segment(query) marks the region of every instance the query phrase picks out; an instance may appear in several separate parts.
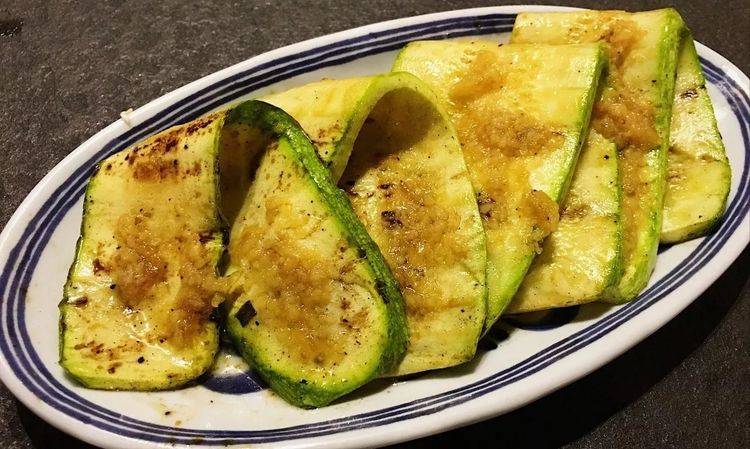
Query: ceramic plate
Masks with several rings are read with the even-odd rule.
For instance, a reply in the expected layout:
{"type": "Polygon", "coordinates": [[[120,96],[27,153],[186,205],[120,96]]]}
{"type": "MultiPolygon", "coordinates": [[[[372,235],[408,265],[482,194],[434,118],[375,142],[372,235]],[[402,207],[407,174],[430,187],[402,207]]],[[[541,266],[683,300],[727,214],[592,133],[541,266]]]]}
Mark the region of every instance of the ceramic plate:
{"type": "Polygon", "coordinates": [[[327,77],[347,77],[388,71],[398,49],[411,40],[477,36],[506,41],[518,11],[551,9],[540,7],[497,7],[448,12],[384,22],[307,41],[263,54],[204,78],[157,99],[102,130],[66,157],[35,187],[10,220],[0,238],[0,372],[3,382],[26,406],[52,424],[90,443],[111,448],[149,448],[179,445],[206,446],[277,444],[287,447],[351,447],[383,445],[435,433],[508,412],[584,376],[627,350],[675,316],[704,291],[737,257],[750,239],[750,158],[750,106],[747,77],[723,57],[704,46],[697,45],[732,168],[732,185],[727,212],[720,225],[710,236],[662,249],[650,286],[634,301],[620,307],[589,306],[562,310],[534,323],[504,323],[505,332],[494,333],[497,348],[485,344],[475,360],[467,365],[395,383],[377,381],[332,406],[316,410],[299,410],[278,399],[233,354],[222,354],[213,372],[195,385],[178,391],[147,393],[94,391],[81,388],[66,378],[58,363],[57,307],[80,227],[84,187],[97,161],[167,127],[196,118],[227,103],[327,77]]]}

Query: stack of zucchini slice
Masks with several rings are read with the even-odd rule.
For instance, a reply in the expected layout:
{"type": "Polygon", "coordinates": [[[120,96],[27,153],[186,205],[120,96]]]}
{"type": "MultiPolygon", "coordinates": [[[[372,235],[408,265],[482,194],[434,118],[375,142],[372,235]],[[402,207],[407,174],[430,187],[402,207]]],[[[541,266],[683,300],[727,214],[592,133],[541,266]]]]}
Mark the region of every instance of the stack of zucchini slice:
{"type": "Polygon", "coordinates": [[[677,242],[704,234],[722,215],[729,188],[730,170],[701,73],[692,38],[678,13],[672,8],[632,14],[620,11],[584,11],[569,13],[525,13],[518,16],[511,38],[512,43],[565,44],[603,41],[609,50],[609,71],[593,113],[592,128],[616,144],[620,157],[622,245],[622,273],[618,282],[607,289],[602,299],[617,303],[632,300],[646,286],[654,266],[659,242],[677,242]],[[700,181],[707,169],[711,174],[709,183],[700,181]]]}
{"type": "Polygon", "coordinates": [[[541,251],[542,242],[558,225],[559,205],[567,190],[588,125],[605,59],[603,46],[596,44],[572,45],[499,45],[491,41],[425,41],[408,44],[398,56],[393,69],[407,71],[425,80],[440,96],[456,127],[472,177],[487,237],[488,270],[488,310],[485,327],[491,327],[514,296],[537,252],[541,251]]]}
{"type": "Polygon", "coordinates": [[[379,376],[397,376],[454,366],[474,358],[479,338],[504,314],[538,311],[595,301],[622,302],[635,298],[649,280],[659,242],[677,242],[705,234],[721,218],[729,188],[729,167],[691,35],[674,9],[647,12],[593,11],[519,14],[509,45],[480,40],[412,42],[399,53],[391,73],[372,77],[320,81],[238,105],[165,131],[101,162],[87,188],[81,234],[60,307],[60,362],[69,375],[88,388],[150,390],[175,388],[193,381],[211,368],[223,327],[237,350],[283,399],[300,407],[322,407],[379,376]]]}

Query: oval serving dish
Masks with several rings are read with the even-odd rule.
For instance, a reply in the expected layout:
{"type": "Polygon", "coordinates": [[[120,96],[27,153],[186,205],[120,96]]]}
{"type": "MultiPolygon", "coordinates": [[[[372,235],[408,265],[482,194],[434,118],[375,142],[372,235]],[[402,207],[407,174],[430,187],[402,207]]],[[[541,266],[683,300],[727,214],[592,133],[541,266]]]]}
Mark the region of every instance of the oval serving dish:
{"type": "Polygon", "coordinates": [[[213,372],[195,385],[176,391],[146,393],[90,391],[67,379],[58,363],[58,304],[80,227],[83,192],[96,162],[150,135],[231,103],[325,78],[367,75],[388,71],[399,48],[413,40],[479,36],[506,42],[517,12],[559,10],[564,8],[510,6],[453,11],[384,22],[306,41],[260,55],[192,83],[155,100],[97,133],[63,160],[37,185],[10,219],[0,238],[0,374],[5,385],[29,408],[55,426],[89,443],[112,448],[149,448],[182,445],[197,447],[268,444],[289,447],[348,447],[377,446],[420,437],[502,414],[539,398],[595,370],[638,343],[683,310],[724,272],[750,241],[750,102],[747,77],[721,55],[698,43],[698,50],[732,169],[732,185],[726,212],[719,226],[706,237],[661,249],[656,269],[646,290],[634,302],[614,307],[595,304],[555,312],[542,322],[507,321],[503,326],[509,335],[491,335],[499,347],[482,351],[470,364],[397,382],[378,381],[340,402],[319,410],[299,410],[273,395],[235,355],[222,354],[213,372]]]}

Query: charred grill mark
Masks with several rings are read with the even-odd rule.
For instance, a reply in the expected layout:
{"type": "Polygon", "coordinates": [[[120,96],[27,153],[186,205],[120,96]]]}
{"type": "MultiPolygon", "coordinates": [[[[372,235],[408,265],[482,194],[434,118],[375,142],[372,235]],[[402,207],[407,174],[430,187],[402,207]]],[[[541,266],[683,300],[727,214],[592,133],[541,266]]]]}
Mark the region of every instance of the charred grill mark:
{"type": "Polygon", "coordinates": [[[117,368],[118,368],[123,365],[122,364],[121,362],[114,362],[108,367],[107,372],[111,374],[113,374],[115,373],[117,368]]]}
{"type": "Polygon", "coordinates": [[[95,258],[92,263],[93,267],[93,271],[95,275],[97,275],[101,272],[108,272],[107,268],[102,264],[99,258],[95,258]]]}
{"type": "Polygon", "coordinates": [[[487,193],[479,192],[477,194],[477,202],[480,214],[483,219],[486,220],[490,219],[492,216],[492,212],[493,206],[496,202],[495,199],[486,194],[487,193]]]}
{"type": "MultiPolygon", "coordinates": [[[[94,340],[86,342],[77,344],[72,348],[78,351],[86,351],[83,355],[92,359],[112,362],[106,371],[113,373],[122,364],[121,360],[123,359],[124,353],[131,352],[139,352],[143,350],[144,344],[139,340],[130,341],[113,347],[105,348],[104,343],[100,343],[94,340]]],[[[139,361],[138,363],[143,363],[139,361]]]]}
{"type": "Polygon", "coordinates": [[[209,116],[195,121],[191,123],[186,127],[186,131],[187,135],[191,135],[204,128],[205,128],[215,121],[216,116],[209,116]]]}
{"type": "Polygon", "coordinates": [[[681,99],[693,99],[698,97],[698,93],[696,89],[694,88],[689,88],[681,93],[680,96],[681,99]]]}
{"type": "Polygon", "coordinates": [[[383,196],[386,198],[390,198],[393,194],[393,193],[392,189],[393,185],[392,183],[383,183],[379,185],[378,186],[379,189],[384,191],[384,192],[383,196]]]}
{"type": "Polygon", "coordinates": [[[257,314],[257,312],[253,306],[250,300],[247,300],[239,309],[235,314],[235,319],[236,317],[242,327],[246,327],[250,322],[257,314]]]}
{"type": "Polygon", "coordinates": [[[385,224],[386,228],[391,229],[395,229],[399,228],[403,226],[403,222],[397,217],[395,211],[385,210],[381,212],[381,217],[385,224]]]}
{"type": "Polygon", "coordinates": [[[199,236],[199,243],[204,244],[214,239],[214,232],[212,231],[204,231],[199,233],[198,238],[199,236]]]}
{"type": "Polygon", "coordinates": [[[72,305],[76,307],[82,307],[88,304],[89,300],[88,297],[84,296],[79,298],[69,303],[72,305]]]}
{"type": "Polygon", "coordinates": [[[200,162],[197,161],[196,160],[191,168],[186,169],[185,174],[187,176],[199,176],[202,171],[202,166],[200,162]]]}

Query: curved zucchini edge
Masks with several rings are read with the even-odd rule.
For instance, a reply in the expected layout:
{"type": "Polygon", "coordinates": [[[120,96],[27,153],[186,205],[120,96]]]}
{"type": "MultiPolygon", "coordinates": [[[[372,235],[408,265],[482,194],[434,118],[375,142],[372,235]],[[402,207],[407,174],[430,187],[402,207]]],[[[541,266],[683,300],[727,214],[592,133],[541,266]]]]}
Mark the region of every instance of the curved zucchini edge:
{"type": "MultiPolygon", "coordinates": [[[[352,245],[362,250],[375,279],[378,293],[385,302],[387,313],[387,345],[383,348],[379,364],[371,369],[367,381],[392,368],[402,359],[408,340],[408,331],[406,323],[404,304],[399,288],[382,255],[355,214],[345,193],[337,187],[308,137],[294,119],[282,110],[268,103],[252,100],[238,106],[228,113],[226,124],[239,123],[257,127],[266,134],[276,139],[286,139],[293,153],[292,157],[303,167],[332,213],[341,223],[341,227],[352,245]]],[[[291,379],[259,361],[249,345],[244,343],[235,319],[229,318],[227,322],[227,330],[236,347],[277,393],[288,401],[301,407],[321,407],[361,386],[354,385],[342,390],[332,390],[318,387],[311,383],[300,383],[299,379],[291,379]]]]}
{"type": "MultiPolygon", "coordinates": [[[[475,301],[463,308],[459,316],[463,321],[460,327],[448,332],[446,324],[455,322],[441,320],[444,314],[429,314],[433,321],[421,319],[417,324],[422,329],[434,327],[453,334],[452,342],[457,343],[440,351],[412,352],[416,332],[412,332],[406,355],[396,370],[386,373],[385,376],[396,376],[455,365],[469,360],[474,356],[484,320],[486,304],[486,251],[483,231],[467,169],[449,117],[434,94],[425,83],[413,75],[405,72],[393,72],[371,77],[319,81],[268,96],[263,99],[285,110],[298,120],[308,135],[313,136],[318,153],[329,167],[334,179],[340,179],[351,162],[350,157],[363,156],[355,148],[355,142],[378,105],[389,95],[400,105],[399,98],[408,103],[421,100],[430,105],[438,121],[430,129],[445,126],[443,141],[450,151],[454,150],[458,158],[450,160],[449,170],[464,173],[467,180],[450,178],[452,197],[464,193],[474,213],[470,216],[462,206],[461,210],[461,226],[467,248],[471,250],[471,256],[466,256],[462,264],[470,276],[472,284],[478,286],[471,296],[475,301]],[[404,96],[416,95],[420,100],[410,100],[404,96]],[[316,100],[313,106],[309,106],[313,96],[316,100]]],[[[375,223],[365,225],[384,253],[390,253],[388,235],[375,223]]],[[[386,127],[399,128],[398,122],[384,121],[382,115],[377,121],[386,127]]],[[[410,306],[410,295],[404,294],[408,312],[410,306]]],[[[369,207],[356,213],[368,215],[369,207]]],[[[394,272],[403,266],[390,265],[394,272]]],[[[387,200],[381,200],[380,206],[387,206],[387,200]]],[[[407,323],[414,324],[407,312],[407,323]]],[[[433,331],[429,338],[437,338],[433,331]]],[[[374,194],[379,198],[380,190],[374,194]]]]}
{"type": "MultiPolygon", "coordinates": [[[[629,86],[648,93],[650,103],[655,107],[653,124],[661,140],[639,163],[645,164],[647,168],[641,169],[649,178],[650,185],[639,190],[640,205],[623,195],[624,244],[623,249],[623,274],[618,284],[607,290],[603,300],[614,303],[626,302],[636,297],[647,284],[654,268],[662,223],[663,202],[666,178],[666,158],[678,47],[684,32],[684,24],[678,13],[672,8],[636,13],[620,11],[585,11],[550,13],[523,13],[518,15],[511,39],[529,42],[577,42],[580,36],[572,26],[591,27],[602,17],[605,21],[612,17],[626,17],[649,30],[648,37],[654,41],[648,45],[649,53],[640,56],[656,63],[646,73],[642,70],[634,77],[640,84],[629,86]],[[632,212],[637,206],[640,213],[636,215],[632,212]]],[[[623,158],[623,174],[633,161],[623,158]]],[[[602,39],[598,34],[583,39],[602,39]]]]}
{"type": "MultiPolygon", "coordinates": [[[[343,171],[340,161],[348,161],[354,147],[354,143],[365,120],[378,102],[388,93],[400,88],[407,88],[419,94],[430,102],[445,123],[455,136],[455,131],[445,109],[440,106],[440,101],[432,91],[427,84],[411,73],[395,71],[388,74],[374,77],[373,81],[359,100],[354,112],[347,121],[343,136],[336,145],[332,158],[333,163],[331,168],[335,179],[339,179],[343,171]]],[[[444,368],[469,361],[474,357],[477,344],[482,334],[482,324],[479,324],[471,346],[464,354],[458,355],[456,360],[449,365],[433,366],[423,366],[419,363],[405,359],[405,364],[394,369],[385,375],[392,376],[400,376],[432,369],[444,368]]],[[[481,285],[481,317],[486,317],[488,291],[486,285],[486,258],[485,261],[484,278],[475,277],[474,281],[481,285]]],[[[482,239],[482,250],[486,256],[484,233],[477,209],[476,217],[482,239]]],[[[462,156],[461,164],[465,172],[468,170],[462,156]]],[[[458,150],[461,155],[460,144],[458,150]]],[[[407,359],[409,353],[407,348],[407,359]]]]}
{"type": "Polygon", "coordinates": [[[680,42],[687,31],[680,15],[672,8],[667,8],[662,11],[666,15],[662,33],[668,37],[660,41],[658,51],[659,68],[657,77],[660,94],[656,100],[658,109],[655,119],[655,126],[661,137],[660,145],[656,150],[656,197],[650,208],[649,228],[639,230],[646,235],[633,250],[640,255],[631,272],[628,267],[624,260],[623,274],[618,284],[608,289],[602,299],[603,302],[618,304],[626,303],[636,298],[641,291],[647,286],[656,263],[663,217],[663,205],[666,187],[668,140],[675,86],[675,76],[680,42]]]}
{"type": "Polygon", "coordinates": [[[563,212],[557,229],[545,240],[542,253],[535,259],[519,289],[505,312],[509,314],[525,313],[588,303],[598,300],[606,290],[618,282],[622,267],[621,255],[622,239],[621,212],[621,190],[619,180],[619,166],[616,145],[591,129],[581,152],[568,194],[562,206],[563,212]],[[576,242],[592,242],[596,247],[582,243],[584,249],[575,247],[580,251],[573,260],[564,251],[576,242]],[[598,233],[592,233],[592,226],[601,226],[598,233]],[[584,265],[586,270],[568,271],[574,270],[584,265]],[[566,212],[569,208],[573,210],[569,216],[566,212]],[[590,185],[598,179],[599,185],[590,185]],[[597,225],[601,219],[607,222],[597,225]],[[575,210],[582,206],[580,213],[575,210]]]}

